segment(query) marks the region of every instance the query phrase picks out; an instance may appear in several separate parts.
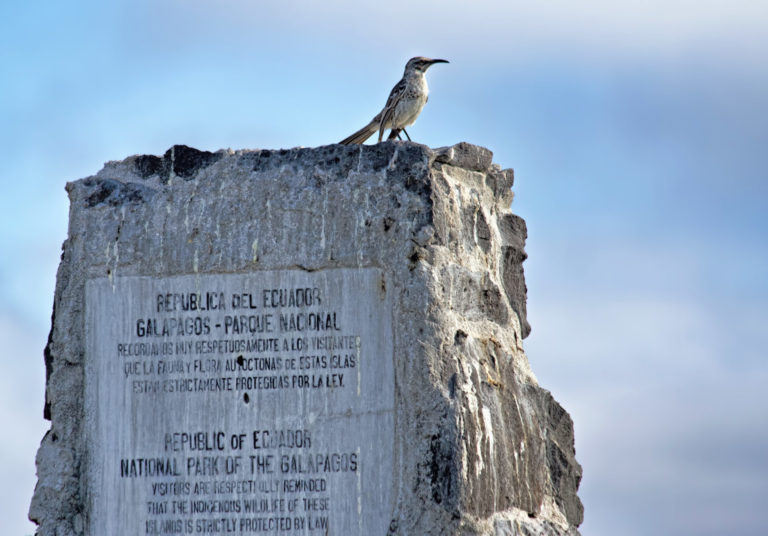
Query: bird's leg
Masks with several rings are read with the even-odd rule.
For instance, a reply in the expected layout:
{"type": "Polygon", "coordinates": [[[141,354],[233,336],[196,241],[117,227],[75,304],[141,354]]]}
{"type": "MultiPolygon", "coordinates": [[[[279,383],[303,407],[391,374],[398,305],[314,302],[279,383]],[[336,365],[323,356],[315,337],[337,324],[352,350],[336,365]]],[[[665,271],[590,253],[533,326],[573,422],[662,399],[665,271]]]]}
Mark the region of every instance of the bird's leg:
{"type": "Polygon", "coordinates": [[[391,129],[390,133],[387,139],[389,140],[400,139],[400,133],[402,129],[391,129]]]}
{"type": "Polygon", "coordinates": [[[406,130],[403,128],[402,130],[403,132],[406,136],[408,140],[408,141],[412,141],[406,130]]]}

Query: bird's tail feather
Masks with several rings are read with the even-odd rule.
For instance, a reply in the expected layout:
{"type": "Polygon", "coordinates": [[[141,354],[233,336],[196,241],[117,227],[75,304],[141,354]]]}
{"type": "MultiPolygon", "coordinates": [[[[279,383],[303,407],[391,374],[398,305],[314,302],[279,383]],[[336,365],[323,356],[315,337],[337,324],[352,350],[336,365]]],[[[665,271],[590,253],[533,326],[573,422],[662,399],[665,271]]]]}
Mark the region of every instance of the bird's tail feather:
{"type": "Polygon", "coordinates": [[[371,136],[379,130],[380,119],[378,114],[370,123],[338,143],[343,144],[361,144],[367,140],[371,136]]]}

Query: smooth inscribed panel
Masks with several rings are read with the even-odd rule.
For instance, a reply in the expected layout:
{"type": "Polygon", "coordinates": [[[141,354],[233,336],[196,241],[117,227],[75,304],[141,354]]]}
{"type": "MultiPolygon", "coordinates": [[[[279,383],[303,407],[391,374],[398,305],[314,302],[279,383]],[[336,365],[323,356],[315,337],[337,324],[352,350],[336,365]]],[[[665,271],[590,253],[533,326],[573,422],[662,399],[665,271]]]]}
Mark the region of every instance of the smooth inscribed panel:
{"type": "Polygon", "coordinates": [[[86,424],[88,432],[88,533],[94,536],[109,534],[283,534],[386,534],[391,512],[394,386],[392,344],[392,305],[381,270],[374,269],[340,269],[309,272],[290,270],[237,274],[191,275],[158,278],[130,277],[89,281],[86,290],[86,424]]]}

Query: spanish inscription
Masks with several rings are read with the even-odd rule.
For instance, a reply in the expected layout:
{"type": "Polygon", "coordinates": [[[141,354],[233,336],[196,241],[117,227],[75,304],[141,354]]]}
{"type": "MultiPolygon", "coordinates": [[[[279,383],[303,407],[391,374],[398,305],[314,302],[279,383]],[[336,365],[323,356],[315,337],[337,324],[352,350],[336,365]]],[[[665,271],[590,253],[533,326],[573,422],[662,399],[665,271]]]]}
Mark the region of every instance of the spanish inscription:
{"type": "Polygon", "coordinates": [[[276,535],[385,534],[391,512],[394,384],[393,373],[391,306],[382,272],[376,269],[343,269],[308,272],[288,270],[241,274],[190,275],[159,278],[129,277],[88,281],[86,292],[86,420],[88,428],[89,534],[167,535],[172,534],[272,534],[276,535]]]}

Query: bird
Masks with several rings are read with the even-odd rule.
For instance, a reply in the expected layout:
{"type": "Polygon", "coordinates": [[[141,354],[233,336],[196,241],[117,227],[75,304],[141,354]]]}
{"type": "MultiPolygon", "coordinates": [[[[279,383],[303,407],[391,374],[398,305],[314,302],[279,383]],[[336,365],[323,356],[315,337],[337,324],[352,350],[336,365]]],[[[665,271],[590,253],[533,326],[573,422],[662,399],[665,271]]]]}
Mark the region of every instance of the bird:
{"type": "Polygon", "coordinates": [[[428,68],[437,63],[450,63],[445,59],[434,59],[418,56],[407,61],[402,79],[393,87],[383,109],[365,126],[340,142],[340,144],[361,144],[377,131],[379,132],[378,142],[381,142],[385,130],[390,129],[388,140],[400,139],[400,131],[404,133],[409,141],[412,141],[405,128],[413,124],[421,112],[428,99],[428,88],[425,75],[428,68]]]}

